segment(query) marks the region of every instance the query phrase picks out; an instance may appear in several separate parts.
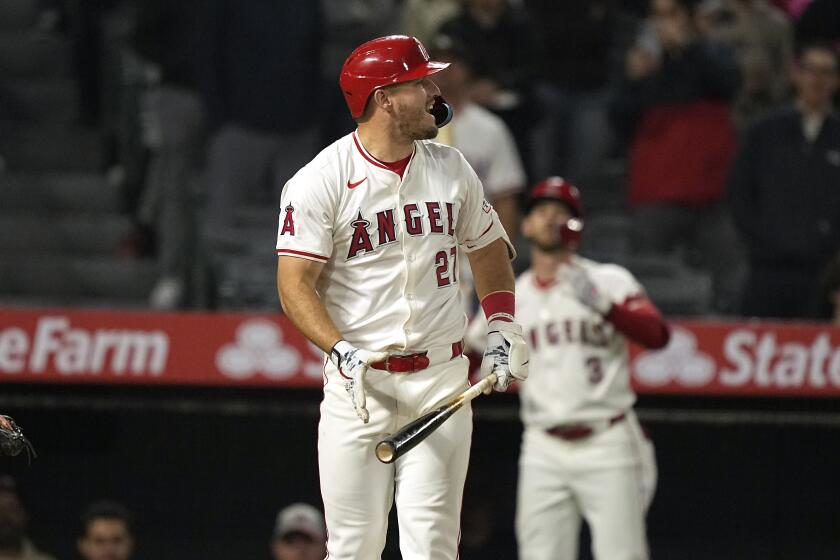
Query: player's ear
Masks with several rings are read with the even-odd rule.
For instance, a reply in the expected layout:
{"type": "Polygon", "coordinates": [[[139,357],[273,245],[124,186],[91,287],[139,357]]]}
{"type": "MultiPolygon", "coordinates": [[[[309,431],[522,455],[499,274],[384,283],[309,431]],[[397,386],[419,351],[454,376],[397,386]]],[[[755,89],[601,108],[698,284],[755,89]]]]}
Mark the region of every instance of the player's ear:
{"type": "Polygon", "coordinates": [[[393,103],[388,93],[379,88],[378,90],[374,91],[372,101],[378,106],[382,108],[387,111],[390,111],[393,106],[393,103]]]}

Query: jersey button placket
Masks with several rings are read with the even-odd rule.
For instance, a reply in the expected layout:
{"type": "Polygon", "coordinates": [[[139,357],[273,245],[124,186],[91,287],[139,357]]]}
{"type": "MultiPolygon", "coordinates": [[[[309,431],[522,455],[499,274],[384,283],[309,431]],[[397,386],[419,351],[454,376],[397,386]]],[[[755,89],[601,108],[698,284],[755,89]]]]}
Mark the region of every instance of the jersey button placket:
{"type": "Polygon", "coordinates": [[[399,231],[400,247],[403,257],[403,286],[402,290],[405,302],[406,314],[403,324],[404,342],[403,344],[407,349],[412,331],[411,332],[413,309],[413,302],[409,294],[411,294],[411,280],[412,268],[411,264],[416,260],[410,246],[412,238],[406,232],[406,228],[404,206],[406,202],[400,191],[404,180],[400,180],[395,182],[394,188],[397,212],[400,225],[399,231]]]}

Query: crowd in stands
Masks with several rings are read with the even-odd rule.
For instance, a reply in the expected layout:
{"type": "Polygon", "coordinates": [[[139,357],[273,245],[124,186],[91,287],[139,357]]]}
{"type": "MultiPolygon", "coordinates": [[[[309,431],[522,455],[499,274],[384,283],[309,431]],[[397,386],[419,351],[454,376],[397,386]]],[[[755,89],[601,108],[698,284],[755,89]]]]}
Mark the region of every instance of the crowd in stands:
{"type": "MultiPolygon", "coordinates": [[[[587,193],[606,188],[616,191],[628,220],[631,255],[675,256],[712,277],[712,313],[775,318],[829,318],[837,307],[837,256],[840,246],[840,132],[837,112],[839,22],[838,3],[830,0],[404,0],[346,0],[250,2],[227,0],[42,2],[74,34],[85,120],[110,132],[114,146],[111,167],[128,195],[137,227],[126,243],[133,253],[157,256],[159,279],[150,297],[152,307],[163,309],[217,305],[246,253],[270,260],[273,238],[254,225],[276,224],[278,193],[293,173],[329,143],[354,129],[338,87],[338,69],[351,48],[372,37],[393,33],[415,34],[434,55],[456,64],[438,80],[456,109],[454,122],[442,130],[438,140],[459,147],[476,170],[512,237],[517,237],[521,195],[529,185],[548,175],[563,175],[587,193]],[[605,165],[621,164],[623,180],[605,185],[597,179],[605,165]],[[122,25],[104,34],[102,22],[117,14],[122,25]],[[198,301],[193,294],[206,282],[215,296],[198,301]],[[109,58],[103,44],[108,34],[117,54],[109,58]],[[91,4],[96,8],[66,9],[91,4]]],[[[261,281],[271,288],[270,267],[261,281]]]]}
{"type": "MultiPolygon", "coordinates": [[[[126,507],[116,502],[103,500],[94,502],[85,507],[79,518],[79,529],[76,541],[76,547],[81,560],[131,560],[134,544],[132,515],[126,507]]],[[[31,540],[29,531],[30,517],[16,480],[8,475],[1,475],[0,480],[0,557],[4,560],[56,560],[55,557],[43,551],[31,540]]],[[[68,534],[68,538],[72,538],[73,534],[68,534]]]]}
{"type": "MultiPolygon", "coordinates": [[[[132,560],[135,556],[135,540],[134,515],[125,505],[112,500],[98,500],[87,505],[79,515],[78,533],[75,537],[75,547],[81,560],[132,560]]],[[[266,551],[266,557],[275,560],[321,560],[325,557],[327,536],[323,514],[315,507],[306,503],[298,502],[283,507],[277,514],[266,551]]],[[[39,549],[30,537],[30,518],[17,481],[9,475],[0,475],[0,560],[57,560],[54,556],[39,549]]],[[[74,534],[68,533],[67,538],[72,539],[74,534]]]]}

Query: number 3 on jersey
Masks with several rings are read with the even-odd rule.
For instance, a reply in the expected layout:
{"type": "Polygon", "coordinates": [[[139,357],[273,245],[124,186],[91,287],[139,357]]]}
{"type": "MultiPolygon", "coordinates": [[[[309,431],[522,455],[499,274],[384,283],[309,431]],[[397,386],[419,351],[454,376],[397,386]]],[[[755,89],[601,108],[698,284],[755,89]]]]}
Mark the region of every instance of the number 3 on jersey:
{"type": "Polygon", "coordinates": [[[585,363],[588,370],[588,379],[590,383],[594,385],[599,383],[604,377],[602,362],[600,357],[592,356],[586,359],[585,363]]]}
{"type": "Polygon", "coordinates": [[[435,268],[438,288],[457,283],[457,247],[451,247],[448,253],[444,250],[438,251],[435,256],[435,268]]]}

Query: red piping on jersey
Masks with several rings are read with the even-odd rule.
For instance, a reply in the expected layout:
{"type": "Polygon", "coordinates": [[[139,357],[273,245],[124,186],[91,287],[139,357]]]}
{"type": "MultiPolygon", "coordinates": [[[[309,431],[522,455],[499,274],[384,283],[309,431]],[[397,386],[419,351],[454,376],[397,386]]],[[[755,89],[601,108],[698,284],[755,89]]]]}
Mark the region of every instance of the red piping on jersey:
{"type": "Polygon", "coordinates": [[[324,256],[312,253],[302,251],[298,251],[289,249],[276,249],[278,256],[282,254],[287,254],[293,256],[298,256],[309,257],[326,262],[330,259],[324,256]]]}
{"type": "Polygon", "coordinates": [[[548,280],[543,280],[539,278],[535,273],[532,278],[534,283],[535,287],[540,290],[547,290],[556,284],[557,282],[556,278],[552,278],[548,280]]]}
{"type": "Polygon", "coordinates": [[[639,295],[631,297],[619,304],[614,304],[611,308],[606,317],[615,327],[619,331],[630,340],[651,349],[656,349],[664,347],[670,339],[670,330],[659,311],[648,298],[639,295]]]}
{"type": "Polygon", "coordinates": [[[384,162],[369,154],[361,143],[354,130],[352,134],[354,143],[359,152],[367,161],[376,166],[390,171],[395,173],[402,178],[407,167],[416,150],[416,147],[409,156],[395,162],[384,162]]]}

